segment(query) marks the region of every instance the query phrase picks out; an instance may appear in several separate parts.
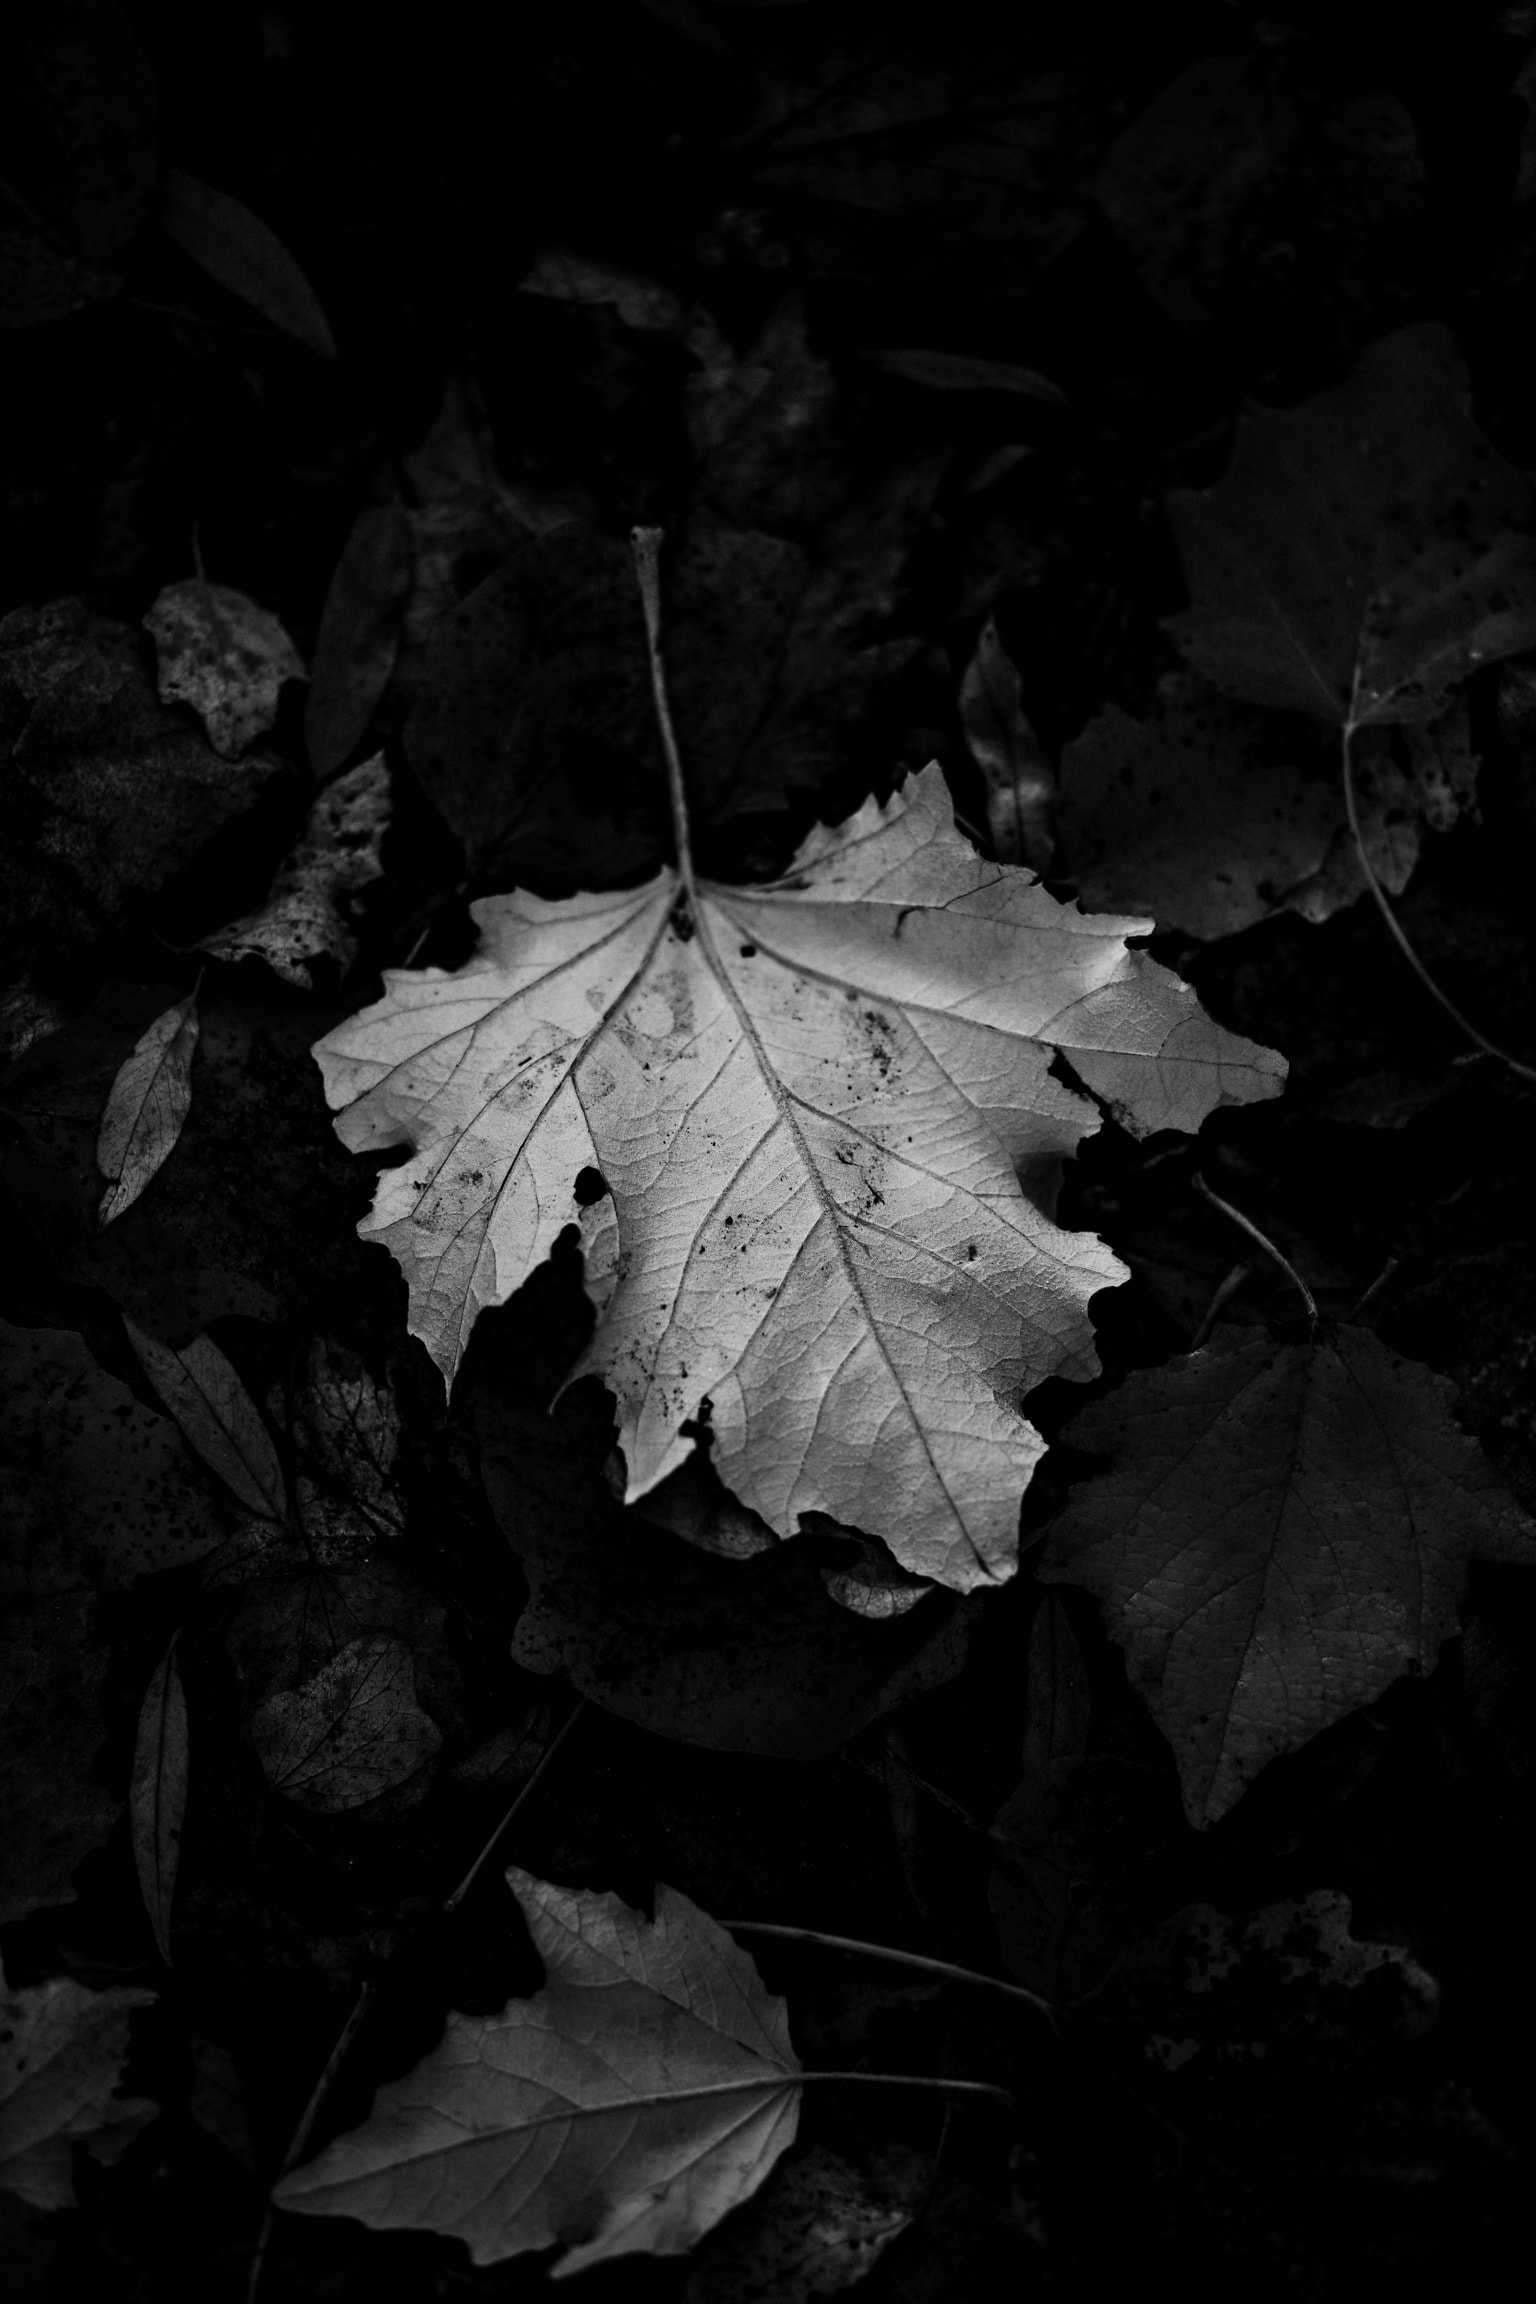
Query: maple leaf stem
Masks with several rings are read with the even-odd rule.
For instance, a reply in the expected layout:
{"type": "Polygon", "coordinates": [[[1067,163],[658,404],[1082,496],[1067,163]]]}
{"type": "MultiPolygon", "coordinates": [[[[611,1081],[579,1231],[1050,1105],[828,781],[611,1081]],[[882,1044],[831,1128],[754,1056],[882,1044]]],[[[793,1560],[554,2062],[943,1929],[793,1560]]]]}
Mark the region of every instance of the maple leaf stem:
{"type": "Polygon", "coordinates": [[[588,1700],[582,1698],[565,1720],[464,1877],[443,1904],[443,1911],[450,1914],[457,1910],[497,1845],[519,1812],[532,1796],[577,1722],[588,1708],[588,1700]]]}
{"type": "Polygon", "coordinates": [[[672,720],[661,647],[660,552],[664,532],[658,527],[636,526],[630,536],[645,622],[652,693],[665,760],[679,874],[692,911],[697,912],[697,895],[691,846],[689,809],[680,753],[672,720]]]}
{"type": "MultiPolygon", "coordinates": [[[[288,2174],[298,2162],[338,2072],[349,2052],[373,2000],[376,1985],[370,1980],[363,1983],[297,2124],[279,2171],[280,2176],[288,2174]]],[[[247,2281],[246,2304],[255,2304],[273,2225],[274,2211],[269,2199],[254,2249],[247,2281]]]]}
{"type": "Polygon", "coordinates": [[[784,1940],[804,1942],[859,1954],[952,1980],[971,1984],[1026,2004],[1056,2029],[1056,2014],[1050,2002],[1024,1987],[963,1966],[889,1946],[796,1926],[748,1921],[722,1921],[718,1924],[734,1932],[764,1935],[784,1940]]]}
{"type": "Polygon", "coordinates": [[[1317,1304],[1309,1288],[1295,1268],[1274,1243],[1245,1214],[1214,1191],[1201,1175],[1193,1178],[1194,1187],[1203,1197],[1247,1234],[1287,1277],[1302,1298],[1310,1324],[1315,1328],[1319,1320],[1317,1304]]]}
{"type": "Polygon", "coordinates": [[[911,2088],[987,2096],[1013,2108],[1013,2094],[998,2084],[956,2078],[946,2075],[909,2075],[850,2069],[846,2070],[802,2070],[769,2077],[755,2076],[675,2088],[644,2091],[596,2104],[567,2103],[563,2108],[517,2121],[518,2136],[536,2129],[565,2125],[615,2112],[629,2113],[642,2108],[756,2093],[768,2095],[810,2084],[831,2083],[911,2088]]]}
{"type": "Polygon", "coordinates": [[[1495,1045],[1459,1010],[1435,980],[1408,939],[1375,872],[1367,852],[1361,830],[1353,776],[1351,741],[1356,726],[1351,720],[1342,730],[1343,791],[1348,822],[1364,879],[1387,928],[1399,950],[1432,998],[1479,1050],[1497,1060],[1522,1079],[1536,1083],[1536,1070],[1495,1045]]]}

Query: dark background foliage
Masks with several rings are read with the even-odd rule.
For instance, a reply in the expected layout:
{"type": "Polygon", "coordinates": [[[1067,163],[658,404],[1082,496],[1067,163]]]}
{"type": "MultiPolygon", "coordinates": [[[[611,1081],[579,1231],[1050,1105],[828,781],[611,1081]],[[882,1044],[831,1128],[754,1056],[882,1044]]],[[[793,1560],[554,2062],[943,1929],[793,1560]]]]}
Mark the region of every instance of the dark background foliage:
{"type": "MultiPolygon", "coordinates": [[[[508,480],[686,536],[704,498],[680,338],[518,288],[550,242],[660,280],[744,351],[795,295],[841,410],[805,501],[754,503],[757,524],[811,557],[890,562],[866,601],[884,653],[849,710],[806,707],[822,783],[718,833],[724,865],[744,870],[937,751],[967,813],[984,813],[955,698],[983,616],[995,613],[1033,725],[1053,755],[1104,701],[1145,712],[1183,596],[1164,494],[1218,479],[1244,402],[1290,403],[1336,383],[1371,340],[1417,319],[1446,322],[1470,364],[1478,421],[1505,457],[1536,465],[1531,114],[1514,90],[1533,30],[1522,9],[1099,4],[1059,10],[641,0],[550,8],[72,4],[18,10],[4,79],[0,611],[70,595],[129,627],[193,561],[277,611],[309,659],[336,562],[361,510],[391,498],[456,375],[474,379],[508,480]],[[156,169],[168,164],[234,195],[278,232],[318,291],[341,356],[326,363],[206,278],[153,221],[156,169]],[[1060,399],[929,388],[866,357],[913,347],[1032,368],[1060,399]],[[899,548],[868,506],[885,471],[908,475],[899,548]]],[[[519,867],[550,891],[644,868],[660,834],[600,760],[570,806],[560,752],[529,857],[483,854],[433,791],[433,760],[473,740],[480,600],[464,627],[466,720],[424,747],[398,695],[382,709],[396,813],[352,977],[303,997],[248,969],[212,972],[193,1118],[136,1231],[91,1247],[72,1194],[113,1068],[149,1017],[192,983],[184,947],[258,900],[308,804],[300,700],[290,688],[251,811],[207,841],[197,821],[28,895],[19,915],[28,1015],[65,1027],[10,1076],[4,1315],[74,1330],[130,1385],[118,1307],[180,1340],[210,1322],[256,1398],[280,1405],[316,1332],[392,1377],[404,1416],[403,1523],[346,1606],[413,1631],[422,1701],[446,1729],[443,1776],[421,1805],[318,1817],[269,1796],[244,1735],[239,1678],[292,1623],[180,1568],[104,1597],[109,1666],[84,1750],[107,1815],[125,1790],[143,1687],[178,1624],[195,1754],[172,1973],[158,1967],[121,1821],[59,1901],[5,1930],[11,1981],[155,1982],[164,1998],[130,2076],[166,2113],[113,2171],[83,2170],[81,2208],[5,2228],[28,2293],[67,2298],[241,2295],[270,2176],[362,1980],[379,2001],[321,2116],[330,2133],[433,2042],[447,2005],[486,2010],[536,1978],[512,1905],[490,1877],[450,1920],[439,1911],[516,1781],[460,1766],[514,1723],[538,1746],[582,1691],[594,1699],[506,1851],[530,1870],[644,1899],[659,1876],[716,1911],[818,1925],[997,1968],[1023,1891],[993,1824],[1019,1781],[1032,1577],[931,1639],[837,1617],[812,1571],[846,1557],[835,1536],[767,1564],[713,1561],[653,1529],[639,1578],[605,1485],[602,1399],[575,1394],[546,1440],[520,1406],[569,1363],[586,1317],[568,1257],[492,1320],[454,1413],[405,1335],[398,1275],[352,1236],[368,1182],[332,1142],[306,1048],[410,952],[450,966],[468,949],[467,899],[519,867]],[[230,2051],[248,2108],[252,2168],[192,2116],[198,2041],[230,2051]],[[726,1749],[675,1735],[668,1659],[697,1654],[726,1749]],[[830,1720],[820,1755],[786,1757],[741,1714],[830,1720]],[[580,1511],[592,1535],[578,1578],[562,1566],[558,1532],[580,1511]]],[[[1183,1825],[1171,1763],[1084,1599],[1063,1604],[1091,1675],[1092,1728],[1054,1861],[1059,1926],[1113,1952],[1196,1898],[1235,1913],[1324,1887],[1353,1897],[1357,1931],[1407,1944],[1445,1988],[1440,2025],[1416,2041],[1347,2011],[1222,2008],[1189,2069],[1156,2047],[1183,2019],[1123,2010],[1054,2044],[959,1995],[918,1992],[824,1952],[763,1953],[807,2056],[1006,2079],[1019,2115],[954,2114],[926,2213],[869,2277],[871,2304],[1164,2283],[1333,2299],[1484,2279],[1522,2181],[1536,2025],[1522,1870],[1536,1748],[1536,1623],[1527,1574],[1483,1569],[1443,1664],[1282,1762],[1211,1832],[1183,1825]]],[[[1359,904],[1318,928],[1285,916],[1212,945],[1157,939],[1218,1017],[1289,1056],[1287,1097],[1208,1126],[1203,1158],[1342,1315],[1382,1272],[1378,1333],[1456,1382],[1461,1416],[1535,1509],[1530,1097],[1460,1043],[1359,904]]],[[[1400,910],[1420,950],[1492,1034],[1528,1044],[1536,760],[1491,671],[1470,686],[1482,816],[1431,842],[1400,910]]],[[[1095,1307],[1111,1377],[1182,1351],[1238,1247],[1190,1187],[1197,1153],[1105,1130],[1069,1171],[1063,1214],[1107,1237],[1134,1279],[1095,1307]]],[[[525,2297],[545,2284],[536,2262],[473,2273],[452,2244],[280,2218],[261,2292],[277,2298],[525,2297]]],[[[807,2105],[807,2131],[856,2158],[893,2139],[933,2154],[942,2114],[862,2096],[807,2105]]],[[[637,2258],[583,2277],[593,2297],[680,2298],[690,2268],[637,2258]]],[[[1082,1461],[1056,1450],[1026,1500],[1026,1535],[1043,1530],[1082,1461]]],[[[456,595],[518,580],[496,540],[454,567],[456,595]]],[[[1285,1286],[1259,1272],[1233,1316],[1286,1320],[1285,1286]]],[[[1061,1384],[1031,1404],[1050,1433],[1083,1397],[1061,1384]]]]}

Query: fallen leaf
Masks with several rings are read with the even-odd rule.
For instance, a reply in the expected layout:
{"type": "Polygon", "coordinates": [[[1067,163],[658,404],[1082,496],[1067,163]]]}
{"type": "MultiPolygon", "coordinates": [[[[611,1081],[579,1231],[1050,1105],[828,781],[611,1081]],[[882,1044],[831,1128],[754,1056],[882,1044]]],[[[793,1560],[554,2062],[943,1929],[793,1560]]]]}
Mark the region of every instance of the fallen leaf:
{"type": "Polygon", "coordinates": [[[1071,1446],[1112,1456],[1108,1473],[1080,1487],[1048,1537],[1042,1578],[1085,1585],[1101,1602],[1130,1674],[1174,1748],[1190,1822],[1203,1827],[1226,1813],[1265,1764],[1381,1694],[1400,1674],[1433,1670],[1442,1642],[1455,1633],[1468,1560],[1536,1561],[1536,1533],[1481,1450],[1451,1420],[1452,1384],[1387,1350],[1367,1329],[1343,1327],[1300,1345],[1218,1328],[1208,1347],[1166,1367],[1139,1371],[1066,1427],[1071,1446]]]}
{"type": "Polygon", "coordinates": [[[611,1895],[565,1890],[512,1868],[506,1874],[546,1968],[544,1988],[488,2018],[449,2013],[446,2037],[408,2076],[379,2088],[370,2118],[275,2187],[274,2204],[304,2214],[351,2215],[377,2229],[425,2228],[462,2239],[477,2266],[560,2243],[552,2274],[560,2278],[629,2252],[679,2256],[759,2186],[796,2134],[799,2073],[783,2001],[765,1992],[752,1961],[710,1917],[676,1890],[658,1885],[651,1922],[611,1895]]]}
{"type": "Polygon", "coordinates": [[[313,989],[312,963],[326,957],[344,974],[356,956],[357,942],[343,908],[348,897],[382,876],[380,852],[390,821],[390,782],[382,751],[332,779],[313,804],[303,834],[279,870],[263,905],[200,941],[198,949],[229,962],[260,958],[283,980],[304,990],[313,989]]]}
{"type": "Polygon", "coordinates": [[[860,2166],[818,2143],[802,2156],[782,2161],[757,2196],[705,2245],[685,2291],[684,2304],[802,2304],[852,2288],[870,2272],[893,2240],[911,2225],[921,2209],[932,2178],[931,2162],[905,2146],[886,2146],[860,2166]]]}
{"type": "Polygon", "coordinates": [[[1026,865],[1041,875],[1049,870],[1054,850],[1056,774],[1024,712],[1018,671],[1004,648],[994,619],[988,618],[982,629],[960,685],[959,710],[966,743],[986,782],[988,829],[994,854],[1000,862],[1026,865]]]}
{"type": "Polygon", "coordinates": [[[307,1534],[316,1535],[316,1521],[340,1503],[361,1516],[375,1533],[401,1534],[406,1510],[393,1472],[401,1438],[401,1415],[388,1381],[376,1382],[360,1359],[335,1342],[318,1336],[311,1341],[303,1383],[294,1404],[294,1438],[299,1460],[295,1492],[307,1534]]]}
{"type": "Polygon", "coordinates": [[[255,2173],[255,2158],[243,2091],[237,2066],[229,2049],[222,2043],[195,2032],[191,2035],[192,2079],[188,2109],[197,2126],[223,2144],[248,2171],[255,2173]]]}
{"type": "Polygon", "coordinates": [[[105,1732],[100,1706],[109,1661],[93,1593],[70,1591],[22,1607],[9,1600],[0,1621],[0,1859],[0,1927],[38,1908],[71,1901],[75,1868],[88,1853],[104,1843],[120,1811],[121,1801],[94,1780],[93,1766],[105,1732]]]}
{"type": "Polygon", "coordinates": [[[125,1314],[124,1328],[145,1373],[191,1448],[249,1512],[279,1520],[286,1516],[286,1488],[274,1444],[236,1370],[210,1337],[202,1333],[180,1351],[153,1337],[125,1314]]]}
{"type": "Polygon", "coordinates": [[[0,731],[0,924],[14,941],[18,964],[56,969],[59,951],[87,945],[192,861],[207,842],[253,806],[274,765],[259,757],[226,763],[176,711],[161,705],[140,660],[140,641],[131,627],[94,614],[79,600],[15,609],[0,622],[0,689],[8,698],[0,731]]]}
{"type": "Polygon", "coordinates": [[[305,708],[305,738],[311,769],[323,783],[344,766],[371,721],[395,666],[414,575],[411,522],[402,504],[393,501],[365,507],[356,517],[330,582],[321,614],[305,708]]]}
{"type": "Polygon", "coordinates": [[[577,1180],[595,1168],[613,1201],[589,1227],[588,1285],[605,1316],[577,1372],[600,1374],[618,1393],[631,1501],[684,1461],[707,1401],[716,1467],[728,1486],[782,1536],[812,1510],[883,1539],[906,1570],[964,1590],[1012,1572],[1019,1496],[1042,1446],[1013,1403],[1045,1376],[1093,1368],[1087,1299],[1122,1269],[1097,1239],[1058,1230],[1026,1197],[1015,1170],[1076,1146],[1092,1115],[1047,1073],[1054,1048],[1139,1131],[1197,1124],[1216,1105],[1274,1093],[1281,1060],[1214,1027],[1184,985],[1123,942],[1140,924],[1089,921],[1008,868],[984,864],[955,830],[941,771],[933,766],[884,809],[872,801],[837,831],[813,831],[786,879],[766,889],[700,885],[685,918],[671,869],[636,890],[553,905],[515,894],[475,906],[483,947],[461,972],[400,973],[383,999],[316,1047],[342,1138],[354,1150],[410,1145],[412,1158],[385,1171],[364,1235],[383,1239],[408,1275],[412,1326],[450,1381],[480,1309],[507,1300],[578,1217],[577,1180]]]}
{"type": "Polygon", "coordinates": [[[1146,2016],[1180,2027],[1192,2020],[1201,2031],[1238,2020],[1250,2036],[1301,2034],[1312,2047],[1324,2046],[1341,2024],[1358,2022],[1369,2003],[1379,2029],[1420,2035],[1435,2023],[1440,2003],[1439,1985],[1404,1946],[1356,1938],[1352,1932],[1352,1900],[1338,1891],[1318,1890],[1232,1919],[1209,1904],[1192,1904],[1172,1916],[1123,1956],[1085,2005],[1098,2019],[1123,2022],[1146,2016]]]}
{"type": "Polygon", "coordinates": [[[1293,50],[1264,48],[1202,59],[1181,71],[1117,140],[1096,183],[1098,204],[1133,256],[1153,297],[1180,327],[1199,334],[1219,315],[1275,330],[1328,329],[1331,317],[1359,305],[1384,235],[1401,231],[1423,211],[1424,175],[1411,114],[1396,96],[1380,91],[1339,98],[1308,86],[1293,50]]]}
{"type": "Polygon", "coordinates": [[[127,1386],[97,1366],[81,1337],[67,1330],[19,1328],[0,1321],[0,1594],[7,1600],[48,1600],[98,1588],[124,1590],[136,1577],[183,1565],[212,1549],[224,1532],[215,1509],[191,1473],[175,1426],[135,1401],[127,1386]]]}
{"type": "Polygon", "coordinates": [[[960,392],[989,392],[1059,403],[1066,399],[1061,389],[1037,371],[1013,363],[954,352],[926,349],[890,349],[861,347],[858,357],[883,372],[929,389],[960,392]]]}
{"type": "Polygon", "coordinates": [[[43,2211],[76,2206],[71,2147],[80,2142],[95,2161],[110,2166],[160,2110],[153,2101],[119,2094],[132,2013],[155,2004],[154,1992],[123,1987],[94,1993],[71,1979],[59,1977],[14,1992],[0,1982],[0,2187],[43,2211]]]}
{"type": "Polygon", "coordinates": [[[857,1553],[852,1564],[820,1570],[821,1580],[830,1598],[853,1614],[875,1621],[884,1621],[907,1614],[936,1590],[931,1582],[904,1574],[882,1545],[851,1530],[837,1530],[830,1522],[827,1530],[850,1538],[857,1553]]]}
{"type": "Polygon", "coordinates": [[[1167,502],[1193,604],[1167,626],[1198,671],[1224,693],[1242,701],[1303,712],[1341,729],[1426,720],[1440,712],[1448,689],[1474,669],[1536,644],[1536,564],[1530,540],[1536,517],[1536,481],[1497,454],[1470,416],[1467,373],[1446,328],[1425,322],[1373,343],[1347,381],[1291,410],[1258,409],[1240,419],[1228,476],[1212,490],[1172,492],[1167,502]]]}
{"type": "Polygon", "coordinates": [[[172,240],[216,283],[263,315],[273,326],[327,360],[334,361],[338,353],[325,313],[305,273],[272,229],[234,197],[169,166],[160,172],[159,221],[172,240]]]}
{"type": "Polygon", "coordinates": [[[129,1792],[130,1833],[138,1879],[161,1960],[171,1965],[170,1928],[188,1791],[189,1754],[187,1708],[173,1638],[149,1683],[140,1712],[129,1792]]]}
{"type": "MultiPolygon", "coordinates": [[[[1142,720],[1106,705],[1063,753],[1058,821],[1079,898],[1091,909],[1145,908],[1161,925],[1207,939],[1233,934],[1282,909],[1319,923],[1366,891],[1344,809],[1336,748],[1311,721],[1233,703],[1181,673],[1162,682],[1152,712],[1142,720]]],[[[1378,882],[1392,895],[1403,891],[1421,852],[1423,827],[1443,829],[1473,800],[1477,776],[1465,700],[1459,697],[1434,725],[1360,729],[1353,740],[1352,761],[1361,837],[1378,882]]]]}
{"type": "Polygon", "coordinates": [[[105,1227],[134,1203],[173,1151],[191,1105],[191,1067],[199,1032],[196,990],[161,1013],[136,1042],[133,1052],[117,1073],[102,1117],[96,1150],[98,1167],[110,1185],[101,1202],[98,1221],[105,1227]]]}
{"type": "Polygon", "coordinates": [[[142,621],[156,643],[159,695],[162,702],[184,701],[196,710],[215,749],[226,759],[238,759],[273,725],[283,682],[306,677],[303,661],[279,619],[239,590],[197,576],[163,587],[142,621]]]}
{"type": "Polygon", "coordinates": [[[416,1701],[411,1650],[403,1640],[388,1634],[372,1634],[348,1642],[298,1689],[273,1695],[254,1715],[250,1729],[267,1782],[275,1792],[316,1813],[333,1814],[360,1807],[414,1776],[442,1746],[441,1732],[416,1701]]]}

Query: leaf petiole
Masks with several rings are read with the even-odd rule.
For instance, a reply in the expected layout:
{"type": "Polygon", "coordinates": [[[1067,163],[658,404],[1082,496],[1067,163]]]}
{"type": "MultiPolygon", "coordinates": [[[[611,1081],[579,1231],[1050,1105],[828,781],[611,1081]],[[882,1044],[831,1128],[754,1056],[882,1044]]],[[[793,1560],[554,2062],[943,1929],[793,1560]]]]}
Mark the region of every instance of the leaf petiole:
{"type": "Polygon", "coordinates": [[[691,910],[697,910],[697,894],[691,847],[689,810],[680,754],[672,719],[661,650],[660,553],[664,532],[657,526],[636,526],[630,536],[645,622],[648,658],[654,704],[668,776],[668,787],[679,871],[691,910]]]}
{"type": "Polygon", "coordinates": [[[1309,1288],[1295,1268],[1274,1243],[1241,1211],[1216,1193],[1198,1173],[1192,1180],[1196,1191],[1248,1235],[1288,1278],[1303,1300],[1310,1323],[1315,1330],[1320,1318],[1316,1302],[1309,1288]]]}
{"type": "Polygon", "coordinates": [[[1536,1084],[1536,1069],[1513,1057],[1489,1040],[1455,1005],[1437,983],[1407,937],[1376,874],[1365,845],[1361,829],[1353,777],[1351,740],[1357,724],[1350,720],[1342,730],[1343,791],[1347,817],[1359,864],[1370,892],[1388,930],[1405,959],[1432,998],[1479,1050],[1501,1062],[1520,1078],[1536,1084]]]}
{"type": "Polygon", "coordinates": [[[784,1940],[817,1944],[832,1949],[860,1954],[949,1980],[967,1983],[1026,2004],[1056,2029],[1056,2014],[1050,2002],[1026,1988],[950,1962],[867,1941],[791,1925],[746,1921],[723,1920],[718,1924],[735,1933],[756,1934],[784,1940]]]}

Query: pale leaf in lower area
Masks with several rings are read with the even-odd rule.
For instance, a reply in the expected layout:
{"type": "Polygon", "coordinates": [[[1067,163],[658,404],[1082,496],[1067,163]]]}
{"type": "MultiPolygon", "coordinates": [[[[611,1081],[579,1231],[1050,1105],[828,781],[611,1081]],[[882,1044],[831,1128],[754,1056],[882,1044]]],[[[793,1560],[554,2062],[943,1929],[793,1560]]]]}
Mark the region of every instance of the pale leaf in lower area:
{"type": "Polygon", "coordinates": [[[103,1227],[133,1205],[174,1149],[191,1106],[191,1067],[200,1029],[195,991],[163,1012],[150,1024],[115,1077],[102,1118],[97,1144],[97,1166],[110,1185],[100,1204],[99,1219],[103,1227]]]}
{"type": "Polygon", "coordinates": [[[278,2184],[273,2203],[302,2213],[352,2216],[377,2229],[424,2228],[461,2239],[478,2265],[561,2243],[556,2278],[627,2253],[682,2254],[761,2184],[796,2133],[800,2076],[783,2001],[765,1991],[752,1961],[707,1914],[674,1889],[658,1886],[653,1921],[609,1895],[563,1889],[513,1868],[506,1873],[546,1968],[544,1988],[487,2018],[450,2013],[445,2039],[407,2076],[379,2088],[370,2118],[278,2184]]]}
{"type": "Polygon", "coordinates": [[[1086,917],[1020,871],[983,861],[957,831],[942,773],[933,765],[883,807],[873,799],[838,829],[816,828],[776,884],[685,888],[670,868],[640,887],[552,902],[518,892],[475,905],[481,946],[461,969],[390,973],[384,998],[325,1037],[316,1050],[342,1138],[355,1152],[410,1148],[382,1177],[362,1235],[387,1245],[408,1276],[411,1326],[451,1381],[480,1310],[512,1297],[571,1224],[586,1225],[587,1285],[602,1315],[578,1372],[599,1375],[616,1393],[631,1502],[683,1463],[706,1420],[720,1477],[772,1530],[789,1537],[812,1511],[883,1539],[905,1571],[961,1590],[1006,1578],[1015,1564],[1020,1495],[1043,1448],[1018,1400],[1047,1376],[1089,1376],[1097,1366],[1086,1305],[1124,1269],[1097,1237],[1057,1227],[1040,1203],[1098,1115],[1052,1068],[1056,1054],[1137,1133],[1196,1127],[1211,1110],[1276,1094],[1284,1060],[1214,1024],[1185,983],[1127,944],[1149,921],[1086,917]]]}
{"type": "Polygon", "coordinates": [[[155,2102],[118,2093],[129,2046],[129,2019],[134,2011],[154,2004],[154,1992],[124,1987],[95,1992],[69,1978],[58,1977],[13,1992],[0,1981],[0,2188],[42,2211],[76,2205],[71,2146],[82,2142],[93,2158],[109,2165],[159,2111],[155,2102]]]}

